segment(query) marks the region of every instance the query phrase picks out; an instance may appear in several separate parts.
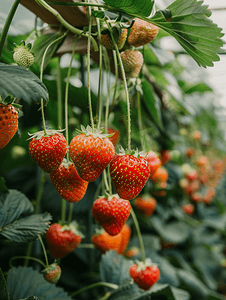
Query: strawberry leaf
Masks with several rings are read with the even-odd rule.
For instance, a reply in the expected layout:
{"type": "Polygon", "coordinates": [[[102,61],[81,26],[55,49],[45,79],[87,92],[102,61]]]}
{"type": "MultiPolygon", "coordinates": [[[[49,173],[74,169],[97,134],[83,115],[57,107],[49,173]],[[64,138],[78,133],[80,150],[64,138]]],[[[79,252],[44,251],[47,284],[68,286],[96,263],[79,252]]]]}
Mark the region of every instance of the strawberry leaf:
{"type": "Polygon", "coordinates": [[[154,3],[154,1],[150,0],[138,0],[140,1],[134,0],[104,0],[104,1],[106,4],[121,10],[123,10],[123,12],[130,14],[138,14],[141,16],[146,17],[150,16],[154,3]]]}
{"type": "Polygon", "coordinates": [[[166,14],[162,11],[157,11],[154,16],[150,19],[145,18],[145,20],[159,27],[174,37],[180,44],[193,58],[197,62],[199,66],[207,67],[208,66],[213,66],[213,61],[219,61],[219,57],[217,53],[223,45],[221,29],[209,19],[211,13],[206,5],[202,5],[204,1],[190,0],[192,1],[182,0],[177,0],[167,7],[168,17],[171,11],[171,18],[166,19],[166,14]]]}
{"type": "Polygon", "coordinates": [[[28,70],[24,67],[13,65],[8,65],[0,62],[0,96],[2,99],[6,98],[9,94],[19,99],[22,99],[30,104],[33,101],[40,103],[42,97],[47,103],[48,99],[48,92],[45,86],[35,74],[28,70]]]}

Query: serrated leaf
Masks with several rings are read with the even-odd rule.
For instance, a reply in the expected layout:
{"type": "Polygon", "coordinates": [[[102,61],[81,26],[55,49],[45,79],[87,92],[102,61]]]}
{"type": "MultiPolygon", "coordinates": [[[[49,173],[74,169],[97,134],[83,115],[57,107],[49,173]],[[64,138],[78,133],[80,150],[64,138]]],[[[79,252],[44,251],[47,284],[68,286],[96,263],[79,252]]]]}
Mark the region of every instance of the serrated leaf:
{"type": "Polygon", "coordinates": [[[35,74],[23,67],[15,65],[8,65],[0,62],[0,95],[3,99],[10,94],[18,99],[22,99],[30,104],[33,101],[40,103],[42,97],[46,102],[48,99],[48,92],[45,86],[35,74]]]}
{"type": "Polygon", "coordinates": [[[134,0],[104,0],[104,1],[106,4],[121,10],[123,10],[123,12],[130,14],[139,14],[140,16],[147,17],[151,14],[154,3],[154,1],[150,0],[138,0],[140,1],[134,0]]]}
{"type": "Polygon", "coordinates": [[[0,196],[0,229],[11,223],[12,223],[22,217],[32,214],[34,210],[33,206],[29,199],[22,193],[16,190],[9,190],[9,192],[7,193],[1,193],[0,196]]]}
{"type": "Polygon", "coordinates": [[[170,20],[166,20],[164,15],[161,11],[157,11],[151,19],[144,18],[148,21],[161,28],[174,37],[187,52],[191,55],[198,65],[203,67],[212,66],[214,61],[219,61],[219,57],[217,53],[223,45],[221,29],[208,18],[211,14],[206,5],[202,5],[204,1],[190,0],[192,1],[182,0],[176,0],[169,6],[167,8],[171,13],[172,17],[170,20]]]}
{"type": "Polygon", "coordinates": [[[43,275],[29,267],[29,268],[21,266],[17,268],[13,267],[8,273],[7,280],[7,286],[10,296],[10,300],[17,300],[27,298],[31,296],[31,295],[35,295],[40,300],[51,300],[49,299],[59,300],[63,299],[68,300],[73,300],[68,295],[61,287],[57,287],[52,284],[47,282],[43,277],[43,275]]]}
{"type": "Polygon", "coordinates": [[[11,241],[20,243],[24,243],[32,241],[36,239],[40,235],[44,234],[49,227],[50,222],[52,218],[50,214],[48,213],[42,213],[44,214],[39,214],[33,215],[19,219],[19,220],[13,223],[8,225],[1,230],[0,234],[11,241]]]}

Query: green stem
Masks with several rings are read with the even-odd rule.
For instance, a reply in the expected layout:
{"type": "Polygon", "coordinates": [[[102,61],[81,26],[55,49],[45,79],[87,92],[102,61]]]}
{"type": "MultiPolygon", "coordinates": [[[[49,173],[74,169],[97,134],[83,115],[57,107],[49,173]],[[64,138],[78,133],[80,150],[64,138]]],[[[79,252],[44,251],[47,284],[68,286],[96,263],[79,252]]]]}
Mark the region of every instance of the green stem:
{"type": "Polygon", "coordinates": [[[133,208],[131,206],[131,215],[133,219],[136,229],[140,245],[142,254],[142,262],[146,263],[145,262],[145,250],[143,241],[142,236],[139,225],[136,215],[134,212],[133,208]]]}
{"type": "Polygon", "coordinates": [[[33,260],[39,263],[45,268],[46,268],[46,265],[40,260],[39,259],[28,256],[15,256],[11,258],[9,262],[10,268],[12,268],[12,261],[16,259],[20,259],[33,260]]]}
{"type": "Polygon", "coordinates": [[[58,125],[61,130],[63,126],[63,122],[62,105],[62,93],[61,76],[60,61],[60,57],[58,60],[57,71],[57,100],[58,116],[58,125]]]}
{"type": "Polygon", "coordinates": [[[42,239],[40,235],[38,235],[38,237],[40,241],[43,251],[46,263],[46,267],[48,267],[49,266],[48,259],[46,251],[45,246],[42,239]]]}
{"type": "Polygon", "coordinates": [[[84,248],[95,249],[95,246],[92,244],[80,244],[79,243],[78,248],[84,248]]]}
{"type": "Polygon", "coordinates": [[[114,289],[118,289],[118,285],[110,283],[104,282],[97,282],[99,283],[95,283],[83,288],[82,288],[79,290],[69,295],[72,297],[73,297],[89,289],[94,288],[100,286],[104,286],[114,289]]]}
{"type": "MultiPolygon", "coordinates": [[[[99,76],[98,89],[97,106],[97,114],[96,114],[98,119],[98,123],[97,128],[100,128],[101,124],[102,112],[102,105],[101,89],[102,79],[102,75],[103,59],[102,61],[103,50],[102,46],[100,43],[99,50],[99,76]]],[[[101,41],[101,34],[100,25],[100,21],[97,17],[96,22],[97,22],[98,36],[99,41],[101,41]]]]}
{"type": "Polygon", "coordinates": [[[116,76],[115,85],[114,92],[113,96],[112,105],[113,106],[115,102],[117,90],[117,86],[118,78],[119,77],[118,74],[118,67],[117,56],[116,51],[113,51],[114,66],[115,70],[115,78],[116,76]]]}
{"type": "Polygon", "coordinates": [[[44,184],[45,184],[46,176],[45,172],[41,169],[40,172],[40,182],[38,186],[37,196],[34,210],[34,213],[37,214],[39,210],[41,198],[43,192],[44,184]]]}
{"type": "Polygon", "coordinates": [[[108,185],[108,180],[107,176],[106,169],[104,169],[103,174],[105,186],[107,191],[110,192],[109,183],[108,185]]]}
{"type": "Polygon", "coordinates": [[[65,222],[66,208],[66,200],[62,198],[61,211],[61,223],[63,226],[65,222]]]}
{"type": "Polygon", "coordinates": [[[142,149],[143,150],[145,150],[144,136],[143,132],[142,119],[141,108],[140,93],[139,91],[136,92],[137,96],[137,100],[138,114],[138,123],[140,134],[140,138],[142,149]]]}
{"type": "Polygon", "coordinates": [[[90,119],[91,124],[92,128],[93,132],[94,130],[94,122],[92,108],[91,92],[90,83],[90,49],[91,35],[92,19],[91,13],[91,9],[89,6],[89,25],[88,36],[87,53],[87,78],[88,98],[89,107],[90,119]]]}
{"type": "Polygon", "coordinates": [[[2,52],[7,35],[9,28],[11,24],[12,20],[19,5],[21,0],[15,0],[12,6],[8,15],[5,23],[1,34],[0,47],[0,58],[2,53],[2,52]]]}
{"type": "MultiPolygon", "coordinates": [[[[84,31],[74,27],[65,20],[63,18],[59,13],[59,12],[51,7],[48,3],[51,4],[52,6],[52,3],[50,2],[47,3],[43,0],[36,0],[37,4],[38,3],[46,9],[55,16],[62,25],[66,28],[73,33],[77,35],[81,35],[85,37],[89,37],[89,33],[88,36],[84,31]]],[[[90,38],[93,44],[95,52],[96,51],[98,51],[98,47],[96,42],[94,38],[91,35],[90,38]]],[[[84,6],[84,3],[83,4],[84,6]]]]}
{"type": "Polygon", "coordinates": [[[75,203],[70,203],[69,210],[68,222],[68,226],[69,225],[72,219],[73,211],[73,204],[75,203]]]}

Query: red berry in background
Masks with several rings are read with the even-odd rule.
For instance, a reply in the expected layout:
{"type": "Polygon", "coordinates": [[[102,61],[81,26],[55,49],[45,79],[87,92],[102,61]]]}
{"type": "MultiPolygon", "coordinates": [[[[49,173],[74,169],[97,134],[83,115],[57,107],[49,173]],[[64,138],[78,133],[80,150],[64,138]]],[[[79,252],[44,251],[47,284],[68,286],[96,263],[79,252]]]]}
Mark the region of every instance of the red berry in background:
{"type": "Polygon", "coordinates": [[[195,149],[191,147],[190,147],[186,149],[185,154],[188,158],[190,158],[194,156],[195,154],[195,149]]]}
{"type": "Polygon", "coordinates": [[[60,266],[55,263],[52,264],[47,267],[47,268],[42,271],[43,272],[43,276],[46,281],[50,283],[54,283],[53,284],[57,283],[60,278],[61,274],[61,270],[60,266]]]}
{"type": "Polygon", "coordinates": [[[207,166],[208,162],[209,162],[209,158],[207,156],[203,155],[199,157],[198,157],[195,162],[197,166],[201,167],[206,166],[207,166]]]}
{"type": "Polygon", "coordinates": [[[139,264],[135,264],[130,267],[129,272],[131,277],[134,281],[141,289],[145,290],[149,290],[149,288],[153,286],[159,279],[160,275],[160,271],[158,267],[157,266],[150,263],[146,262],[145,263],[139,262],[139,264]]]}
{"type": "Polygon", "coordinates": [[[141,196],[135,199],[134,203],[137,209],[145,216],[151,216],[153,213],[157,204],[156,200],[152,197],[147,195],[143,195],[145,196],[141,196]]]}
{"type": "Polygon", "coordinates": [[[200,141],[202,136],[202,133],[199,131],[197,130],[192,133],[192,138],[197,141],[200,141]]]}
{"type": "Polygon", "coordinates": [[[62,198],[69,202],[77,202],[83,198],[86,192],[88,186],[88,182],[84,180],[79,176],[77,171],[73,163],[62,163],[58,169],[54,171],[50,174],[50,179],[55,188],[59,194],[62,198]]]}
{"type": "Polygon", "coordinates": [[[124,252],[126,248],[129,243],[131,235],[131,229],[129,225],[125,224],[122,229],[120,233],[122,238],[121,237],[121,242],[119,247],[117,251],[119,255],[120,254],[124,253],[124,252]]]}
{"type": "Polygon", "coordinates": [[[165,181],[161,181],[163,182],[158,182],[154,184],[154,190],[151,191],[151,194],[155,196],[164,197],[167,193],[167,191],[165,190],[167,186],[167,182],[165,181]]]}
{"type": "Polygon", "coordinates": [[[122,199],[131,200],[135,198],[140,192],[143,188],[147,181],[149,177],[149,169],[148,164],[146,158],[142,156],[138,153],[134,153],[134,155],[130,154],[119,154],[115,155],[110,164],[110,174],[112,182],[114,186],[115,190],[122,199]]]}
{"type": "Polygon", "coordinates": [[[166,182],[168,179],[168,174],[167,170],[163,167],[162,166],[158,168],[156,172],[152,175],[150,176],[150,180],[155,183],[166,182]]]}
{"type": "Polygon", "coordinates": [[[46,233],[46,240],[49,247],[50,255],[51,253],[52,257],[56,259],[61,258],[65,256],[69,253],[75,250],[80,243],[83,236],[82,233],[78,230],[78,226],[77,222],[73,221],[69,225],[65,225],[63,226],[57,223],[52,224],[48,229],[46,233]]]}
{"type": "Polygon", "coordinates": [[[126,78],[136,78],[138,75],[140,71],[143,64],[143,55],[140,51],[136,50],[127,50],[120,53],[125,73],[126,78]]]}
{"type": "Polygon", "coordinates": [[[135,18],[128,37],[128,43],[133,46],[135,47],[139,47],[149,43],[157,36],[159,28],[156,26],[146,21],[142,20],[138,18],[135,18]]]}
{"type": "Polygon", "coordinates": [[[107,233],[113,236],[118,234],[122,229],[124,225],[130,214],[131,206],[129,201],[119,198],[118,195],[113,195],[104,197],[106,196],[101,197],[96,200],[95,201],[92,208],[92,213],[95,220],[104,228],[107,233]]]}
{"type": "Polygon", "coordinates": [[[214,187],[208,187],[203,197],[203,202],[208,205],[212,200],[215,196],[216,192],[214,187]]]}
{"type": "Polygon", "coordinates": [[[186,173],[185,174],[185,179],[186,177],[189,181],[193,181],[197,179],[198,178],[198,174],[197,170],[192,170],[186,173]]]}
{"type": "Polygon", "coordinates": [[[163,165],[170,161],[172,159],[172,155],[170,151],[168,150],[161,150],[160,154],[161,164],[163,165]]]}
{"type": "Polygon", "coordinates": [[[215,172],[219,173],[223,172],[224,168],[224,161],[219,159],[215,159],[212,164],[212,167],[215,172]]]}
{"type": "Polygon", "coordinates": [[[181,209],[187,214],[189,215],[193,214],[195,209],[194,205],[193,205],[189,203],[190,204],[186,204],[182,205],[181,209]]]}
{"type": "Polygon", "coordinates": [[[44,130],[31,135],[31,140],[29,144],[29,151],[32,158],[39,166],[43,170],[48,173],[51,173],[55,170],[60,166],[66,154],[67,150],[67,143],[65,138],[59,131],[53,130],[47,130],[47,136],[45,136],[44,130]]]}
{"type": "Polygon", "coordinates": [[[18,128],[18,113],[16,109],[10,104],[6,105],[2,103],[0,103],[0,149],[3,149],[9,142],[12,139],[16,132],[18,128]]]}
{"type": "Polygon", "coordinates": [[[179,183],[180,187],[183,189],[187,188],[188,187],[190,183],[188,179],[186,178],[182,178],[179,183]]]}
{"type": "Polygon", "coordinates": [[[150,176],[152,176],[158,169],[162,164],[160,159],[157,153],[153,151],[149,151],[147,154],[147,157],[146,157],[150,171],[150,176]]]}
{"type": "Polygon", "coordinates": [[[114,146],[110,140],[108,139],[107,135],[100,133],[103,131],[96,129],[92,130],[90,126],[87,126],[86,130],[82,125],[82,133],[74,137],[71,142],[69,148],[69,153],[72,160],[77,170],[80,177],[85,180],[91,182],[96,180],[107,166],[110,162],[115,154],[115,150],[114,146]]]}
{"type": "Polygon", "coordinates": [[[191,193],[190,198],[191,196],[191,200],[195,203],[201,202],[203,199],[203,197],[201,193],[199,192],[193,192],[195,193],[191,193]]]}
{"type": "Polygon", "coordinates": [[[113,134],[113,135],[108,137],[111,142],[112,142],[115,147],[118,142],[120,137],[120,131],[115,129],[109,128],[108,129],[108,134],[113,134]]]}
{"type": "Polygon", "coordinates": [[[105,251],[113,250],[118,251],[118,249],[120,246],[122,237],[120,232],[118,235],[112,236],[107,233],[103,228],[102,230],[95,233],[92,237],[92,242],[97,249],[103,253],[107,252],[105,251]]]}

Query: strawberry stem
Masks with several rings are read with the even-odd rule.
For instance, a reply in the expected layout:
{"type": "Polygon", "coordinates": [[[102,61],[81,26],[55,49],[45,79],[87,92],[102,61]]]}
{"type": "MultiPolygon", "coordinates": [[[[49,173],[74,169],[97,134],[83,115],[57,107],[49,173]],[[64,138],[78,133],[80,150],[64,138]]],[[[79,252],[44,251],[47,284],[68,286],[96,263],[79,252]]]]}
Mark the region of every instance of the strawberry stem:
{"type": "Polygon", "coordinates": [[[40,260],[36,258],[28,256],[15,256],[11,258],[9,262],[10,268],[14,267],[13,266],[12,263],[12,261],[16,259],[20,259],[33,260],[39,263],[45,268],[46,268],[46,265],[40,260]]]}
{"type": "Polygon", "coordinates": [[[131,206],[131,215],[133,219],[136,229],[139,241],[142,254],[142,262],[145,263],[145,250],[143,241],[142,236],[140,229],[140,227],[135,213],[134,212],[133,208],[131,206]]]}
{"type": "Polygon", "coordinates": [[[38,235],[38,237],[40,241],[43,251],[46,263],[46,267],[48,267],[49,266],[48,259],[46,251],[45,246],[42,239],[40,235],[38,235]]]}
{"type": "Polygon", "coordinates": [[[114,289],[118,289],[118,285],[112,283],[102,282],[97,282],[99,283],[95,283],[83,288],[82,288],[79,290],[69,295],[72,297],[73,297],[89,289],[94,288],[100,286],[104,286],[114,289]]]}
{"type": "Polygon", "coordinates": [[[141,108],[140,93],[138,90],[136,93],[137,97],[137,101],[138,113],[138,123],[140,134],[140,138],[142,149],[143,150],[145,150],[145,148],[144,138],[143,131],[142,121],[141,108]]]}
{"type": "Polygon", "coordinates": [[[68,223],[67,221],[68,226],[71,222],[73,213],[73,204],[75,203],[70,203],[69,210],[68,223]]]}

